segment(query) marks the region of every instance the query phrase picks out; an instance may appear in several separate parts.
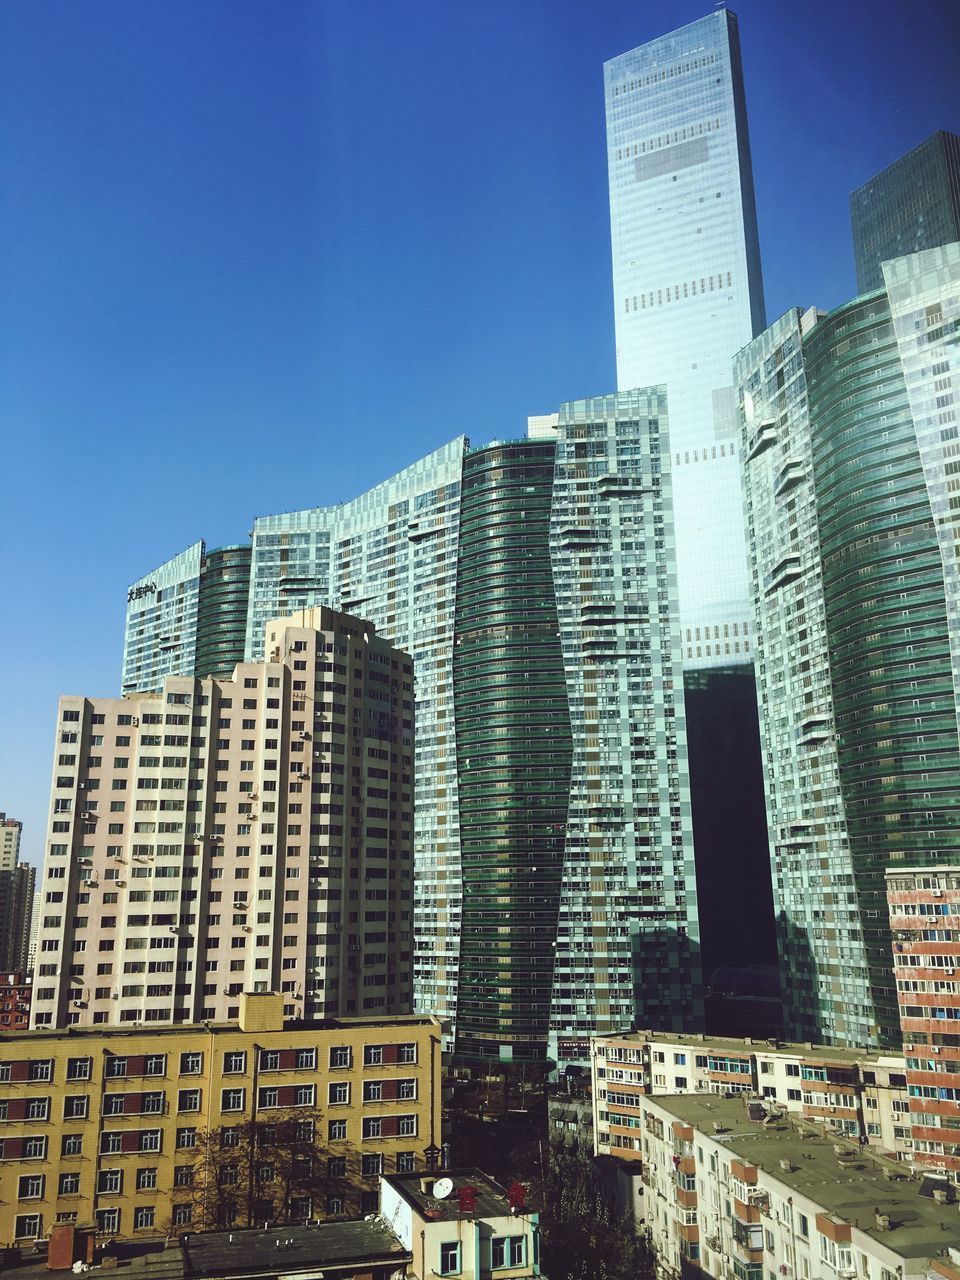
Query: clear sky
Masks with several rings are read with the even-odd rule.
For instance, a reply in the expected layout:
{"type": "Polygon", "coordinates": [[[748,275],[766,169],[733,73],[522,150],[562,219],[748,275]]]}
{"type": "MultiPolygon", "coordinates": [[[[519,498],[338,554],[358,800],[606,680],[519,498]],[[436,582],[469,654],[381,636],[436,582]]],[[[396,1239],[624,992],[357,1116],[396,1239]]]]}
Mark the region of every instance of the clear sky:
{"type": "MultiPolygon", "coordinates": [[[[212,546],[244,539],[254,515],[335,502],[356,494],[461,431],[476,443],[524,432],[526,415],[615,388],[602,88],[602,61],[709,12],[706,0],[23,0],[0,6],[0,386],[2,390],[0,809],[25,820],[24,853],[41,859],[58,694],[117,694],[126,585],[201,536],[212,546]]],[[[740,1],[740,17],[768,318],[795,304],[834,306],[855,293],[848,192],[939,127],[960,131],[960,4],[953,0],[740,1]]]]}

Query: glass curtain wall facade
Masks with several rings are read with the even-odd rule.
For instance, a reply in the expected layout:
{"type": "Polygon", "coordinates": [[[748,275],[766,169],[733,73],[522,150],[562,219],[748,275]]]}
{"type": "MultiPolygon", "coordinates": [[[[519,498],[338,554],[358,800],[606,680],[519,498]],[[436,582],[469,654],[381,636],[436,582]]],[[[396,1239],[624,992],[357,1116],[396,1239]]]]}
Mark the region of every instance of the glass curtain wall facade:
{"type": "Polygon", "coordinates": [[[453,671],[463,892],[462,929],[457,1007],[457,1053],[467,1057],[528,1061],[543,1059],[548,1034],[571,769],[570,717],[551,568],[550,536],[555,450],[553,442],[521,441],[494,445],[468,453],[464,461],[458,553],[453,671]]]}
{"type": "Polygon", "coordinates": [[[618,385],[620,390],[666,383],[670,409],[677,572],[685,667],[721,667],[750,661],[750,596],[741,499],[736,408],[731,369],[732,356],[764,327],[762,281],[738,29],[736,15],[724,9],[607,62],[605,84],[618,385]]]}
{"type": "MultiPolygon", "coordinates": [[[[750,582],[742,503],[738,425],[731,358],[764,327],[763,290],[738,26],[735,14],[725,8],[609,61],[604,67],[618,387],[665,384],[669,402],[676,569],[695,837],[700,894],[715,905],[701,923],[704,973],[723,967],[776,965],[752,652],[750,582]]],[[[730,1034],[733,1011],[720,1002],[709,1029],[730,1034]]]]}
{"type": "Polygon", "coordinates": [[[960,834],[960,742],[957,721],[957,538],[950,477],[960,451],[953,406],[951,337],[960,330],[960,246],[946,246],[885,265],[889,290],[860,297],[822,318],[789,313],[739,358],[748,512],[754,554],[761,710],[774,881],[784,961],[792,976],[787,992],[789,1034],[849,1044],[897,1045],[900,1033],[883,875],[898,862],[921,867],[955,860],[960,834]]]}
{"type": "Polygon", "coordinates": [[[587,1060],[590,1034],[636,1025],[688,1030],[702,1025],[703,998],[683,692],[671,498],[672,462],[664,388],[651,388],[566,404],[559,410],[551,530],[553,577],[572,728],[573,754],[551,1017],[550,1057],[559,1062],[587,1060]]]}
{"type": "Polygon", "coordinates": [[[209,553],[204,562],[201,578],[196,637],[195,674],[200,677],[212,677],[225,680],[231,677],[237,664],[243,661],[250,582],[251,548],[248,544],[220,548],[209,553]]]}
{"type": "Polygon", "coordinates": [[[194,674],[201,571],[205,550],[203,541],[199,541],[128,587],[121,685],[123,693],[160,689],[167,675],[194,674]]]}
{"type": "Polygon", "coordinates": [[[885,287],[882,263],[960,240],[960,137],[939,130],[851,194],[850,205],[858,292],[862,294],[885,287]]]}
{"type": "Polygon", "coordinates": [[[457,765],[454,728],[453,645],[461,476],[467,441],[461,436],[356,498],[340,505],[259,518],[254,523],[250,600],[245,658],[250,662],[262,657],[263,630],[268,619],[318,604],[327,604],[372,621],[381,635],[413,655],[415,674],[415,905],[414,999],[417,1008],[441,1011],[446,1018],[456,1016],[462,899],[457,765]]]}

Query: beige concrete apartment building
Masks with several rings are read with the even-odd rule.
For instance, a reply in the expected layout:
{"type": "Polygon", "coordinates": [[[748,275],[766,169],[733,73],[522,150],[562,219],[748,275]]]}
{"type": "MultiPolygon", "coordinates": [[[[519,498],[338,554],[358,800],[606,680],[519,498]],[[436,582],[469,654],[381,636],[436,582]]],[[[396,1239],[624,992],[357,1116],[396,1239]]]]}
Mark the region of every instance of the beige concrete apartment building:
{"type": "Polygon", "coordinates": [[[370,623],[317,607],[266,625],[266,662],[238,664],[232,681],[169,677],[161,690],[114,699],[63,697],[59,706],[49,827],[43,872],[32,1026],[42,1027],[185,1022],[238,1017],[240,992],[281,991],[285,1018],[408,1013],[411,1007],[413,679],[411,658],[378,636],[370,623]]]}
{"type": "Polygon", "coordinates": [[[4,812],[0,812],[0,871],[14,870],[18,864],[22,830],[22,824],[19,820],[8,818],[4,812]]]}
{"type": "Polygon", "coordinates": [[[641,1159],[642,1145],[636,1124],[642,1097],[693,1094],[745,1094],[756,1098],[769,1113],[785,1112],[810,1121],[832,1134],[887,1151],[902,1161],[911,1158],[912,1140],[905,1060],[902,1056],[822,1046],[638,1031],[594,1039],[592,1058],[594,1152],[627,1160],[641,1159]]]}

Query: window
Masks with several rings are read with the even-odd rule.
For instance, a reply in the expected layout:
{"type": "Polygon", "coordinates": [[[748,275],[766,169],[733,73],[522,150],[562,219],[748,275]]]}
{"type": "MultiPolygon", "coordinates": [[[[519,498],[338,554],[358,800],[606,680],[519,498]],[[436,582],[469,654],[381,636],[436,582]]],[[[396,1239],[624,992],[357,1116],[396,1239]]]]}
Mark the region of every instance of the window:
{"type": "Polygon", "coordinates": [[[364,1102],[375,1101],[381,1101],[383,1086],[382,1081],[364,1081],[363,1086],[363,1098],[364,1102]]]}
{"type": "Polygon", "coordinates": [[[221,1107],[221,1111],[243,1111],[245,1104],[245,1089],[241,1088],[234,1088],[222,1090],[221,1107]]]}
{"type": "Polygon", "coordinates": [[[18,1181],[18,1199],[42,1198],[44,1192],[45,1176],[41,1174],[28,1174],[20,1177],[18,1181]]]}
{"type": "Polygon", "coordinates": [[[361,1168],[362,1176],[367,1177],[379,1176],[383,1170],[383,1158],[381,1154],[371,1154],[363,1154],[361,1158],[361,1168]]]}
{"type": "Polygon", "coordinates": [[[155,1208],[152,1206],[137,1206],[134,1212],[134,1229],[141,1229],[151,1228],[154,1226],[155,1214],[155,1208]]]}
{"type": "Polygon", "coordinates": [[[176,1188],[192,1187],[194,1179],[194,1171],[192,1166],[186,1165],[175,1166],[173,1184],[176,1188]]]}
{"type": "Polygon", "coordinates": [[[106,1169],[99,1171],[97,1179],[97,1194],[119,1194],[122,1189],[122,1169],[106,1169]]]}
{"type": "Polygon", "coordinates": [[[154,1167],[138,1169],[136,1175],[136,1189],[139,1191],[154,1190],[157,1186],[157,1169],[154,1167]]]}
{"type": "Polygon", "coordinates": [[[439,1268],[438,1274],[443,1275],[459,1274],[461,1270],[460,1252],[461,1248],[459,1241],[441,1243],[440,1247],[439,1268]]]}
{"type": "Polygon", "coordinates": [[[327,1198],[327,1215],[338,1215],[345,1213],[345,1202],[342,1196],[338,1196],[334,1195],[327,1198]]]}
{"type": "Polygon", "coordinates": [[[305,1048],[296,1050],[296,1060],[295,1064],[297,1069],[315,1069],[317,1064],[317,1053],[315,1048],[305,1048]]]}
{"type": "Polygon", "coordinates": [[[417,1119],[416,1115],[401,1115],[398,1119],[398,1132],[400,1136],[415,1136],[417,1131],[417,1119]]]}
{"type": "Polygon", "coordinates": [[[15,1221],[15,1239],[34,1239],[40,1237],[42,1230],[42,1214],[27,1214],[25,1215],[17,1215],[15,1221]]]}
{"type": "Polygon", "coordinates": [[[224,1064],[223,1068],[224,1074],[235,1073],[244,1073],[246,1069],[246,1051],[235,1051],[224,1054],[224,1064]]]}
{"type": "MultiPolygon", "coordinates": [[[[88,1117],[89,1101],[87,1095],[67,1095],[64,1099],[64,1119],[82,1119],[88,1117]]],[[[122,1095],[110,1095],[120,1098],[122,1103],[122,1095]]]]}
{"type": "Polygon", "coordinates": [[[182,1226],[189,1225],[192,1220],[192,1205],[188,1203],[180,1203],[173,1206],[173,1224],[176,1226],[182,1226]]]}
{"type": "Polygon", "coordinates": [[[525,1236],[510,1236],[508,1237],[493,1237],[491,1241],[491,1269],[506,1268],[517,1268],[525,1265],[525,1236]]]}
{"type": "Polygon", "coordinates": [[[402,1064],[411,1064],[417,1062],[417,1047],[416,1043],[408,1043],[398,1045],[398,1062],[402,1064]]]}
{"type": "Polygon", "coordinates": [[[67,1062],[66,1079],[69,1081],[75,1081],[88,1080],[91,1078],[92,1066],[92,1059],[88,1057],[81,1058],[70,1058],[67,1062]]]}
{"type": "Polygon", "coordinates": [[[191,1149],[196,1148],[197,1136],[197,1129],[192,1128],[178,1128],[176,1134],[176,1148],[180,1150],[191,1149]]]}
{"type": "Polygon", "coordinates": [[[180,1074],[198,1074],[202,1072],[203,1062],[203,1056],[202,1052],[183,1052],[180,1058],[180,1074]]]}
{"type": "Polygon", "coordinates": [[[367,1117],[363,1119],[362,1126],[362,1136],[364,1139],[373,1138],[379,1138],[381,1135],[381,1122],[380,1118],[367,1117]]]}
{"type": "Polygon", "coordinates": [[[120,1227],[120,1208],[110,1208],[96,1210],[96,1221],[98,1233],[109,1235],[118,1235],[120,1227]]]}
{"type": "Polygon", "coordinates": [[[340,1104],[348,1104],[350,1100],[350,1083],[345,1081],[330,1083],[328,1087],[328,1100],[331,1105],[340,1104]]]}
{"type": "Polygon", "coordinates": [[[82,1155],[82,1135],[78,1134],[66,1134],[62,1136],[61,1147],[61,1156],[64,1157],[82,1155]]]}
{"type": "Polygon", "coordinates": [[[79,1194],[80,1188],[80,1173],[63,1173],[59,1175],[58,1195],[63,1196],[74,1195],[79,1194]]]}
{"type": "Polygon", "coordinates": [[[178,1112],[195,1112],[200,1110],[201,1102],[201,1089],[189,1089],[187,1090],[180,1090],[178,1094],[178,1112]]]}
{"type": "Polygon", "coordinates": [[[397,1173],[413,1172],[416,1168],[416,1159],[415,1152],[411,1151],[406,1151],[397,1153],[397,1173]]]}
{"type": "Polygon", "coordinates": [[[336,1046],[331,1048],[330,1053],[330,1068],[347,1068],[351,1066],[352,1060],[351,1050],[349,1046],[336,1046]]]}
{"type": "Polygon", "coordinates": [[[166,1055],[150,1055],[145,1058],[144,1067],[144,1076],[161,1076],[165,1074],[166,1066],[166,1055]]]}
{"type": "Polygon", "coordinates": [[[29,1079],[31,1082],[40,1081],[50,1081],[52,1077],[52,1062],[49,1060],[35,1060],[30,1062],[29,1067],[29,1079]]]}
{"type": "Polygon", "coordinates": [[[328,1122],[328,1136],[329,1140],[345,1140],[347,1136],[347,1120],[333,1120],[328,1122]]]}
{"type": "Polygon", "coordinates": [[[327,1163],[327,1169],[328,1177],[333,1178],[342,1178],[346,1176],[347,1170],[347,1162],[345,1157],[329,1157],[327,1163]]]}

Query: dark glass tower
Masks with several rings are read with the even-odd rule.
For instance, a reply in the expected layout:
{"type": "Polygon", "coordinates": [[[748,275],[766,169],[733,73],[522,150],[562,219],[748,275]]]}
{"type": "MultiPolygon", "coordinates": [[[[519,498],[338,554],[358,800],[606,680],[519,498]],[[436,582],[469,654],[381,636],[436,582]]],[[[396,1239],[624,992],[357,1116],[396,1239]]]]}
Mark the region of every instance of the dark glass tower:
{"type": "Polygon", "coordinates": [[[553,442],[525,441],[492,446],[468,453],[464,461],[458,558],[453,669],[463,892],[458,998],[458,1054],[468,1058],[501,1060],[504,1045],[518,1061],[542,1060],[549,1024],[572,759],[571,730],[550,558],[550,527],[555,448],[553,442]]]}
{"type": "Polygon", "coordinates": [[[939,130],[851,194],[851,213],[858,293],[866,293],[883,287],[882,262],[960,240],[960,137],[939,130]]]}
{"type": "Polygon", "coordinates": [[[960,759],[942,562],[896,338],[885,295],[858,298],[817,323],[805,345],[810,413],[814,425],[813,466],[820,534],[825,614],[829,644],[841,781],[860,924],[879,1042],[896,1045],[900,1036],[899,1010],[891,972],[891,941],[886,906],[885,872],[893,856],[915,862],[956,843],[960,832],[960,759]]]}
{"type": "Polygon", "coordinates": [[[195,671],[197,676],[231,679],[236,664],[243,661],[250,585],[251,549],[250,544],[223,547],[208,553],[201,572],[196,638],[195,671]]]}

